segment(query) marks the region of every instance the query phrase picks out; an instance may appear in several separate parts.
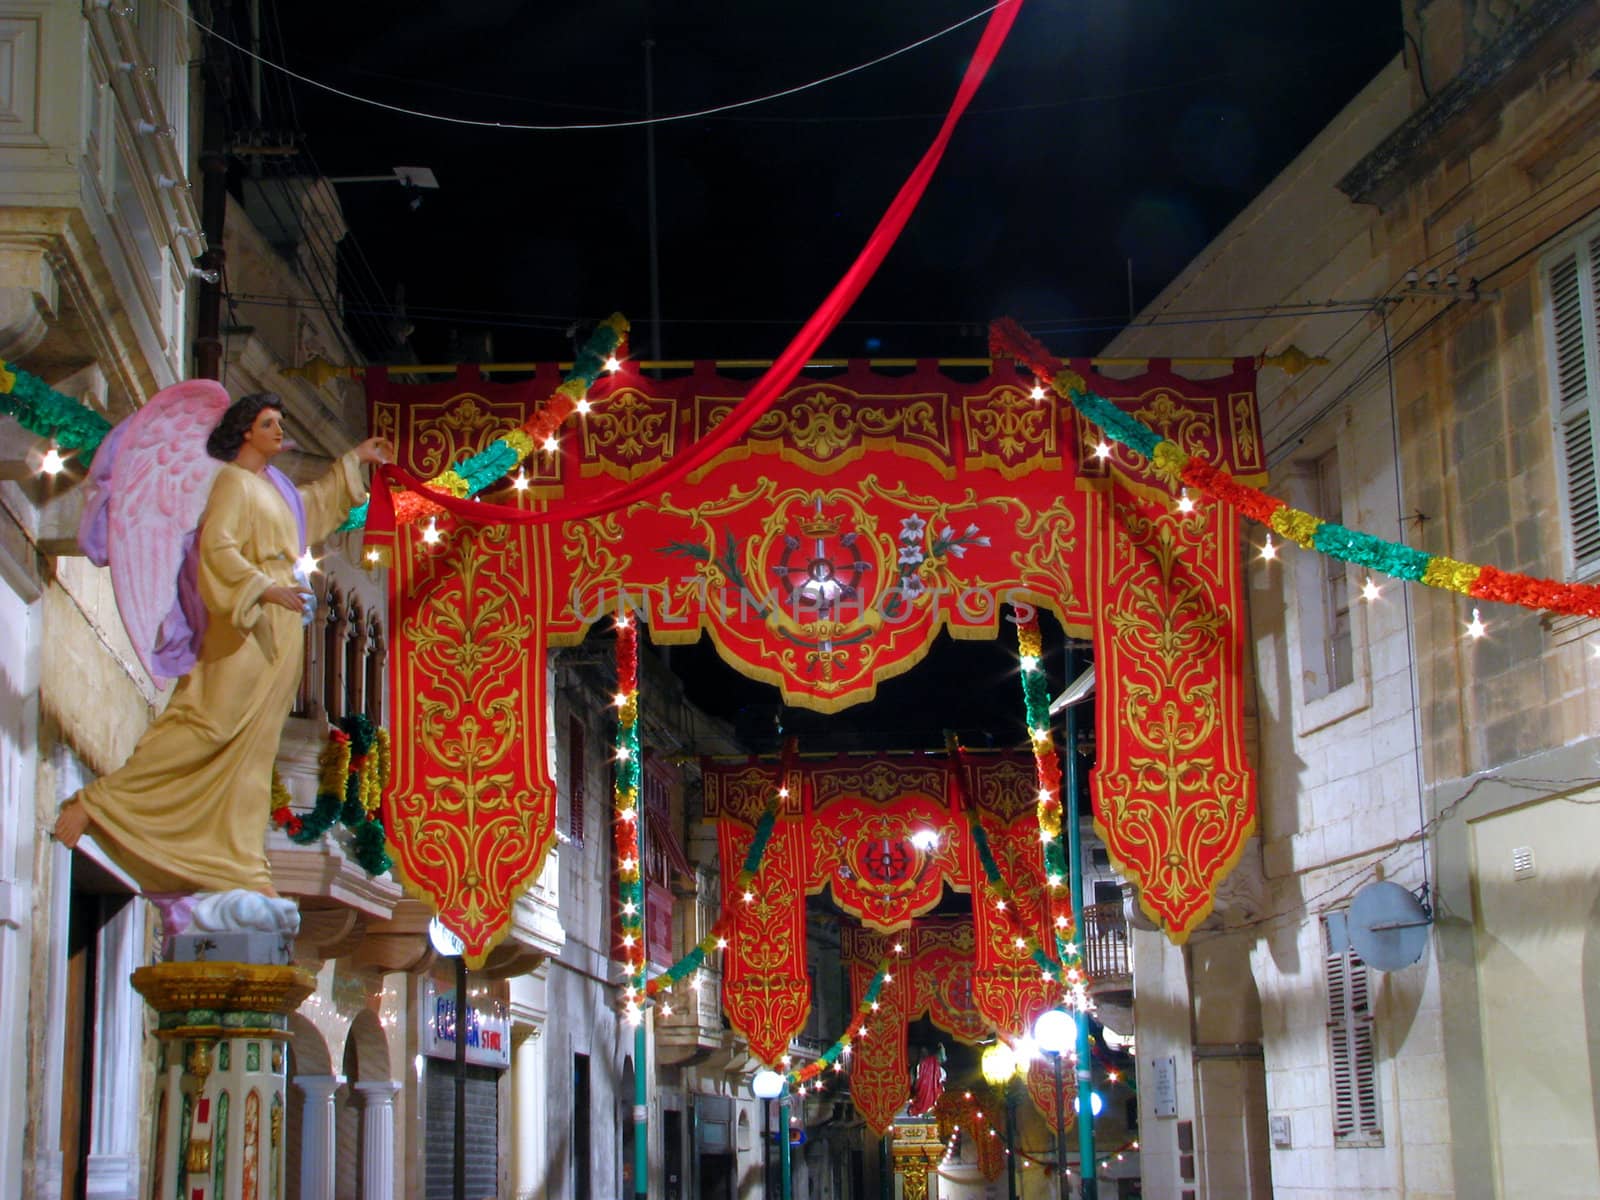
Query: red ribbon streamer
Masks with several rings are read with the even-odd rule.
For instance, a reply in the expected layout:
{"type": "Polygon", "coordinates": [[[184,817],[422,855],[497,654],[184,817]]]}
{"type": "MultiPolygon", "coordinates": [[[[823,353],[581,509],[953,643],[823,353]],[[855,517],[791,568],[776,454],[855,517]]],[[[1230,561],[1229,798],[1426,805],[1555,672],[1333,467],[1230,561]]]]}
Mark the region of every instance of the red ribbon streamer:
{"type": "MultiPolygon", "coordinates": [[[[958,123],[992,65],[1018,14],[1023,0],[1002,0],[991,14],[951,106],[933,142],[903,184],[857,258],[775,362],[753,386],[742,404],[727,417],[717,431],[655,472],[584,504],[560,505],[541,511],[457,499],[428,489],[427,496],[458,517],[481,524],[543,524],[594,517],[654,495],[707,462],[737,441],[784,392],[870,281],[916,209],[958,123]]],[[[426,485],[392,464],[374,471],[367,523],[368,539],[391,540],[396,527],[390,482],[421,490],[426,485]]]]}

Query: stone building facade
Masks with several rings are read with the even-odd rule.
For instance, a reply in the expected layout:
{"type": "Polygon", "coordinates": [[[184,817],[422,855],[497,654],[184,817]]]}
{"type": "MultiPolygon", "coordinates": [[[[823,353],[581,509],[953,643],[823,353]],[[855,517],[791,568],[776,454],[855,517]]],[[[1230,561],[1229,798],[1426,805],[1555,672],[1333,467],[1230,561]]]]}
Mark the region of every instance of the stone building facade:
{"type": "MultiPolygon", "coordinates": [[[[1600,929],[1600,881],[1584,849],[1595,837],[1597,629],[1592,619],[1556,617],[1373,576],[1281,543],[1267,560],[1262,529],[1251,526],[1247,590],[1255,679],[1260,851],[1246,860],[1241,894],[1180,949],[1152,931],[1134,936],[1145,1196],[1587,1196],[1600,1187],[1595,1117],[1596,1000],[1591,959],[1600,929]],[[1365,965],[1339,938],[1354,894],[1381,879],[1423,894],[1434,912],[1421,962],[1386,972],[1365,965]],[[1156,1115],[1149,1072],[1172,1070],[1177,1115],[1156,1115]]],[[[1430,553],[1550,579],[1591,581],[1595,574],[1596,302],[1600,225],[1600,10],[1571,0],[1505,6],[1457,0],[1403,6],[1408,46],[1108,349],[1109,356],[1172,352],[1174,332],[1140,325],[1182,320],[1185,347],[1196,356],[1300,350],[1323,359],[1299,374],[1264,371],[1259,394],[1273,492],[1297,507],[1430,553]]]]}

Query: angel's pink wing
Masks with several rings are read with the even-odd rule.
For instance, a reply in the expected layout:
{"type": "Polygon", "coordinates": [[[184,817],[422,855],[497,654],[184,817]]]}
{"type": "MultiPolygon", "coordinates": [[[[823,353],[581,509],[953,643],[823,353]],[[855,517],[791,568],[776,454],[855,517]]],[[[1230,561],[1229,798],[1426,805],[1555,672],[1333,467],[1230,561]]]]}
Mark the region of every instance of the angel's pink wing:
{"type": "Polygon", "coordinates": [[[158,669],[155,652],[158,632],[177,601],[179,572],[184,559],[186,538],[196,530],[221,462],[205,453],[206,439],[231,401],[225,388],[214,380],[190,380],[164,389],[125,422],[111,479],[109,544],[111,572],[119,613],[139,659],[158,684],[165,683],[165,673],[158,669]]]}

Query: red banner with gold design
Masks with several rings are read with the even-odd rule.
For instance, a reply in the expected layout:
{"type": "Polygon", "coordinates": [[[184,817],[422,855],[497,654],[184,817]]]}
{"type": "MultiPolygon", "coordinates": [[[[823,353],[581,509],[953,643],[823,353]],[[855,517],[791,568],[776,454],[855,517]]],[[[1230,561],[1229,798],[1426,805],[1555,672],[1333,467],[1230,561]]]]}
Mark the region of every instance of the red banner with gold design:
{"type": "MultiPolygon", "coordinates": [[[[390,786],[384,799],[384,821],[397,874],[408,888],[441,913],[466,946],[468,963],[479,965],[509,929],[514,899],[537,879],[554,836],[555,792],[542,724],[545,711],[545,656],[527,648],[547,645],[550,611],[538,582],[549,574],[551,533],[534,528],[463,528],[434,546],[409,538],[397,550],[390,578],[392,647],[388,659],[395,717],[390,786]]],[[[485,444],[523,409],[509,397],[492,401],[453,384],[435,389],[432,404],[424,398],[375,414],[374,425],[395,442],[402,466],[429,475],[485,444]]]]}
{"type": "Polygon", "coordinates": [[[1179,943],[1211,912],[1216,885],[1234,867],[1255,825],[1254,778],[1245,758],[1242,733],[1244,624],[1237,520],[1216,502],[1200,500],[1190,514],[1143,501],[1117,486],[1105,515],[1107,554],[1096,559],[1096,679],[1118,681],[1116,691],[1099,699],[1100,729],[1111,725],[1116,735],[1101,741],[1091,779],[1095,796],[1095,826],[1117,867],[1138,883],[1141,908],[1179,943]]]}
{"type": "Polygon", "coordinates": [[[998,759],[977,759],[972,765],[978,812],[1001,875],[1012,891],[1012,900],[1005,902],[986,884],[974,844],[968,871],[977,888],[973,905],[975,961],[973,971],[974,1001],[986,1024],[1009,1042],[1030,1031],[1035,1018],[1062,998],[1061,986],[1046,979],[1026,943],[1019,944],[1019,936],[1030,934],[1046,947],[1054,947],[1045,890],[1048,886],[1036,812],[1037,786],[1033,757],[1014,756],[998,759]]]}
{"type": "MultiPolygon", "coordinates": [[[[735,878],[754,837],[754,827],[732,819],[719,822],[718,836],[724,886],[723,910],[737,912],[723,961],[722,1003],[731,1027],[747,1039],[752,1053],[767,1066],[775,1067],[806,1022],[811,1006],[811,983],[806,967],[805,886],[805,850],[797,823],[778,820],[763,855],[756,884],[747,891],[736,890],[735,878]]],[[[766,776],[769,795],[772,774],[766,776]]]]}
{"type": "Polygon", "coordinates": [[[891,979],[879,993],[879,1010],[869,1017],[870,1035],[856,1040],[851,1065],[851,1093],[857,1109],[876,1134],[884,1133],[908,1098],[910,1069],[906,1033],[908,1022],[924,1016],[959,1041],[973,1045],[988,1036],[988,1026],[972,1004],[973,923],[963,918],[928,918],[894,934],[847,926],[841,927],[841,957],[850,974],[854,1002],[859,1004],[876,970],[886,956],[891,960],[891,979]]]}
{"type": "MultiPolygon", "coordinates": [[[[645,613],[654,642],[687,642],[709,633],[720,654],[743,674],[775,684],[788,703],[831,713],[873,697],[878,682],[913,668],[942,629],[957,637],[995,637],[1007,603],[1047,607],[1073,632],[1120,637],[1119,661],[1128,674],[1100,673],[1099,746],[1102,761],[1130,765],[1147,751],[1123,726],[1125,704],[1140,704],[1123,680],[1162,673],[1159,647],[1118,630],[1107,616],[1102,587],[1144,614],[1148,595],[1113,558],[1113,512],[1089,434],[1071,408],[1006,364],[969,380],[925,362],[890,376],[861,363],[793,386],[740,440],[656,497],[602,517],[500,533],[498,544],[444,516],[430,545],[409,531],[391,585],[398,638],[391,664],[397,745],[395,855],[411,887],[472,933],[468,953],[480,956],[509,925],[511,901],[533,877],[551,836],[552,789],[544,757],[542,670],[496,669],[483,681],[476,635],[507,619],[526,631],[521,652],[537,666],[551,644],[571,644],[624,600],[645,613]],[[464,817],[502,790],[526,826],[523,836],[493,815],[481,833],[464,817]],[[466,566],[466,544],[475,544],[474,587],[490,599],[435,599],[466,566]],[[428,672],[405,665],[422,650],[432,655],[428,672]],[[527,748],[501,752],[511,729],[527,748]]],[[[669,461],[709,435],[749,386],[703,363],[672,380],[654,380],[627,366],[599,382],[555,451],[532,456],[523,489],[507,483],[482,495],[487,502],[528,507],[592,499],[669,461]]],[[[427,478],[525,419],[560,382],[555,367],[542,367],[531,382],[488,383],[471,367],[445,383],[401,387],[375,369],[367,377],[373,431],[395,439],[401,467],[427,478]]],[[[1097,392],[1129,407],[1197,455],[1247,479],[1262,471],[1251,365],[1243,359],[1229,376],[1197,383],[1158,365],[1127,380],[1100,376],[1087,361],[1071,362],[1097,392]]],[[[1128,772],[1117,810],[1142,823],[1120,857],[1171,934],[1181,938],[1203,914],[1222,868],[1207,838],[1183,835],[1184,821],[1150,821],[1158,773],[1128,772]],[[1136,839],[1163,839],[1135,854],[1136,839]]],[[[1240,745],[1238,692],[1216,679],[1198,691],[1168,691],[1178,725],[1214,720],[1233,751],[1240,745]]],[[[1222,589],[1192,599],[1214,608],[1238,588],[1236,559],[1220,558],[1185,577],[1197,587],[1222,589]]],[[[877,889],[880,925],[923,907],[927,897],[914,886],[902,897],[877,889]]],[[[1140,463],[1116,459],[1148,486],[1166,486],[1140,463]]],[[[1223,671],[1226,655],[1212,655],[1198,671],[1223,671]]],[[[1217,627],[1236,642],[1243,632],[1236,622],[1217,627]]]]}
{"type": "MultiPolygon", "coordinates": [[[[853,1043],[850,1067],[851,1101],[875,1135],[883,1136],[910,1095],[910,1070],[905,1029],[915,1014],[912,976],[897,958],[863,1027],[853,1043]]],[[[841,957],[850,977],[853,1002],[859,1006],[887,948],[883,935],[845,926],[841,928],[841,957]],[[880,958],[869,959],[875,949],[880,958]]]]}

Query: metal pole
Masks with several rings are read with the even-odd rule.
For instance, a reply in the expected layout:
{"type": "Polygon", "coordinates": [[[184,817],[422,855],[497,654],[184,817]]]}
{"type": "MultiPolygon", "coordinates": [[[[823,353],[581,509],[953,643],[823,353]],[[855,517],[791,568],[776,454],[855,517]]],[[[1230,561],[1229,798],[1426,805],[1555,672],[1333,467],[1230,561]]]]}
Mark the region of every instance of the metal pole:
{"type": "Polygon", "coordinates": [[[455,991],[455,1037],[454,1050],[455,1078],[453,1146],[453,1200],[465,1200],[466,1114],[467,986],[467,968],[464,956],[456,958],[455,991]]]}
{"type": "Polygon", "coordinates": [[[778,1133],[779,1149],[780,1191],[781,1200],[791,1200],[791,1177],[789,1119],[789,1093],[786,1085],[779,1101],[779,1129],[778,1133]]]}
{"type": "Polygon", "coordinates": [[[1018,1200],[1016,1153],[1016,1112],[1017,1104],[1015,1077],[1007,1082],[1005,1097],[1006,1110],[1005,1114],[1006,1126],[1008,1190],[1008,1200],[1018,1200]]]}
{"type": "Polygon", "coordinates": [[[1070,1194],[1066,1164],[1066,1145],[1064,1091],[1062,1060],[1063,1056],[1059,1051],[1051,1053],[1053,1062],[1056,1104],[1056,1153],[1058,1177],[1058,1189],[1060,1200],[1070,1200],[1070,1194]]]}
{"type": "MultiPolygon", "coordinates": [[[[1063,802],[1063,815],[1068,835],[1069,883],[1076,936],[1082,956],[1087,956],[1082,854],[1078,799],[1081,793],[1079,756],[1077,750],[1081,705],[1072,705],[1066,712],[1064,790],[1071,803],[1063,802]]],[[[1076,1015],[1076,1050],[1077,1112],[1082,1200],[1098,1200],[1092,1107],[1090,1103],[1092,1077],[1088,1014],[1080,1010],[1076,1015]]],[[[1067,680],[1076,679],[1082,670],[1079,649],[1069,639],[1067,653],[1067,680]]]]}

